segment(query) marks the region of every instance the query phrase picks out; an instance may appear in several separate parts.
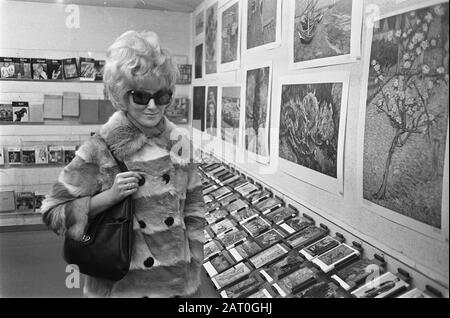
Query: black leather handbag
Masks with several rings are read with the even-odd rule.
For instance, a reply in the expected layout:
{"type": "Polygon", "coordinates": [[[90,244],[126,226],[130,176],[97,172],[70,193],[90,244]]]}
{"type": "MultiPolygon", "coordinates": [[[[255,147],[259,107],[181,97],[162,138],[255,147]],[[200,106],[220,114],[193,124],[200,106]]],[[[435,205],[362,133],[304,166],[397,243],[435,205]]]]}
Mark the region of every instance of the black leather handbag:
{"type": "MultiPolygon", "coordinates": [[[[63,257],[67,263],[77,265],[81,273],[91,276],[105,279],[113,281],[119,281],[128,273],[130,264],[134,238],[133,225],[134,204],[130,195],[126,199],[98,215],[93,219],[89,221],[88,228],[82,240],[78,241],[66,237],[64,242],[63,257]]],[[[115,158],[122,173],[129,170],[125,164],[115,158]]]]}

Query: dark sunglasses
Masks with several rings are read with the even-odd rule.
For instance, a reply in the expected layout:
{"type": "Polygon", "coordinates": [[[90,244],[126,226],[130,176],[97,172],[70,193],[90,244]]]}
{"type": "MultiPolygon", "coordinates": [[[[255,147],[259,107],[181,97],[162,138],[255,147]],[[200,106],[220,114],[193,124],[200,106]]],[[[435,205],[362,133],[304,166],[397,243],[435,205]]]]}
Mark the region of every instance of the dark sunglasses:
{"type": "Polygon", "coordinates": [[[146,105],[151,101],[149,100],[153,99],[155,103],[155,105],[159,106],[166,105],[170,103],[172,99],[172,91],[168,90],[160,90],[153,94],[143,91],[134,90],[130,90],[129,93],[132,97],[134,103],[140,105],[146,105]]]}

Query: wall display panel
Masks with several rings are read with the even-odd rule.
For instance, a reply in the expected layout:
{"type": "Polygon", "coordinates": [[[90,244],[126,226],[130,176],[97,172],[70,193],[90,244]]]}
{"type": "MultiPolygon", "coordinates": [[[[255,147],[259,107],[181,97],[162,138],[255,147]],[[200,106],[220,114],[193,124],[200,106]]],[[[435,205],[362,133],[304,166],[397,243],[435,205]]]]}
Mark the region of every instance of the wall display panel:
{"type": "Polygon", "coordinates": [[[226,156],[230,161],[236,159],[241,143],[242,134],[241,125],[241,104],[243,91],[240,86],[223,86],[220,95],[221,100],[220,111],[220,133],[222,144],[220,149],[224,156],[226,156]]]}
{"type": "Polygon", "coordinates": [[[343,194],[343,162],[349,79],[349,74],[345,72],[328,72],[305,75],[282,77],[279,82],[277,99],[280,108],[273,113],[280,118],[276,121],[279,125],[279,135],[274,138],[275,145],[274,150],[278,150],[279,166],[282,171],[301,180],[334,194],[343,194]]]}
{"type": "Polygon", "coordinates": [[[205,74],[208,75],[213,74],[217,72],[218,42],[218,4],[217,2],[206,9],[206,13],[205,36],[205,74]]]}
{"type": "Polygon", "coordinates": [[[339,64],[353,62],[360,56],[360,49],[363,8],[363,1],[357,0],[290,0],[287,4],[289,7],[289,46],[290,44],[289,60],[291,68],[305,68],[339,64]]]}
{"type": "Polygon", "coordinates": [[[245,82],[245,114],[243,113],[244,118],[242,118],[243,125],[245,150],[248,150],[248,156],[261,163],[267,164],[269,161],[269,141],[271,101],[272,69],[272,62],[266,62],[261,64],[247,67],[244,73],[246,77],[245,82]]]}
{"type": "Polygon", "coordinates": [[[205,99],[206,89],[203,85],[202,87],[194,87],[194,89],[193,96],[194,94],[193,103],[193,128],[203,131],[205,130],[205,99]]]}
{"type": "Polygon", "coordinates": [[[264,50],[273,49],[281,45],[281,22],[282,0],[248,0],[242,2],[243,15],[243,19],[246,23],[242,28],[242,42],[248,53],[264,50]]]}
{"type": "Polygon", "coordinates": [[[218,132],[218,102],[219,98],[218,93],[218,86],[210,86],[207,90],[206,113],[206,131],[209,135],[213,136],[217,136],[218,132]]]}
{"type": "Polygon", "coordinates": [[[182,96],[175,98],[173,102],[166,108],[166,113],[165,113],[169,120],[176,124],[188,124],[189,122],[190,110],[189,112],[190,106],[190,99],[187,97],[180,97],[182,96]]]}
{"type": "Polygon", "coordinates": [[[395,222],[432,237],[440,239],[448,238],[448,178],[445,174],[448,169],[448,114],[449,110],[448,93],[448,45],[449,3],[440,1],[428,1],[418,6],[410,7],[375,19],[374,28],[369,30],[366,42],[366,52],[371,53],[365,58],[361,100],[360,123],[358,175],[363,206],[374,212],[395,222]]]}
{"type": "Polygon", "coordinates": [[[203,34],[205,26],[205,12],[206,11],[202,10],[196,14],[195,17],[195,36],[199,36],[199,35],[203,34]]]}
{"type": "Polygon", "coordinates": [[[220,33],[219,40],[219,71],[224,72],[224,71],[237,70],[240,66],[240,54],[241,18],[241,4],[239,0],[235,0],[228,2],[223,6],[219,8],[219,29],[220,33]]]}

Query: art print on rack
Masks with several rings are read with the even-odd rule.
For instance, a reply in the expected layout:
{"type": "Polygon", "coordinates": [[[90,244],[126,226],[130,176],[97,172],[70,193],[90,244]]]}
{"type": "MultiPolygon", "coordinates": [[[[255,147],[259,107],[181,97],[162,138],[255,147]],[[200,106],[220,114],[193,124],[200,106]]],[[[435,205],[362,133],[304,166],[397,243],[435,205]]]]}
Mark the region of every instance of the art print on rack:
{"type": "Polygon", "coordinates": [[[248,53],[275,48],[281,45],[281,17],[282,1],[278,0],[250,0],[243,2],[243,16],[246,23],[242,29],[242,42],[248,53]]]}
{"type": "Polygon", "coordinates": [[[439,236],[445,232],[448,238],[448,213],[443,213],[448,207],[448,187],[445,183],[444,173],[448,166],[448,116],[449,108],[448,45],[449,4],[436,1],[390,14],[376,20],[373,29],[369,30],[366,46],[366,51],[371,53],[365,62],[365,70],[361,105],[365,105],[361,110],[361,135],[359,139],[361,152],[359,163],[359,177],[364,205],[373,211],[398,223],[432,236],[439,236]]]}
{"type": "Polygon", "coordinates": [[[207,91],[206,112],[206,131],[209,135],[213,136],[217,136],[217,130],[218,126],[217,122],[218,118],[218,86],[210,86],[207,91]]]}
{"type": "Polygon", "coordinates": [[[202,34],[204,30],[204,24],[205,14],[204,10],[202,10],[196,14],[195,17],[195,35],[198,36],[202,34]]]}
{"type": "Polygon", "coordinates": [[[224,71],[237,70],[240,66],[240,36],[241,32],[240,28],[241,4],[239,0],[233,0],[223,6],[224,7],[219,8],[219,28],[220,32],[219,41],[220,44],[219,49],[219,70],[224,71]]]}
{"type": "Polygon", "coordinates": [[[206,11],[205,36],[205,75],[213,74],[217,72],[217,51],[218,43],[217,39],[218,19],[218,2],[209,7],[206,11]]]}
{"type": "Polygon", "coordinates": [[[245,112],[244,129],[245,133],[244,138],[245,148],[248,152],[248,155],[261,163],[269,163],[269,134],[270,118],[271,88],[271,63],[263,63],[262,65],[246,67],[245,112]]]}
{"type": "Polygon", "coordinates": [[[203,77],[203,44],[200,44],[195,47],[195,79],[199,79],[203,77]]]}
{"type": "Polygon", "coordinates": [[[288,3],[291,15],[289,23],[290,29],[289,35],[290,45],[290,64],[291,68],[303,68],[325,66],[353,62],[360,56],[360,43],[363,9],[363,1],[357,0],[292,0],[288,3]]]}
{"type": "Polygon", "coordinates": [[[222,93],[221,97],[222,101],[221,108],[221,137],[224,141],[233,145],[238,145],[240,132],[239,131],[240,124],[241,94],[241,87],[222,87],[222,93]]]}
{"type": "Polygon", "coordinates": [[[323,74],[319,73],[308,75],[293,76],[281,78],[278,98],[280,109],[276,114],[279,118],[279,137],[274,139],[278,144],[279,165],[282,171],[298,179],[335,194],[343,194],[343,161],[349,78],[349,74],[345,72],[328,72],[323,74]]]}

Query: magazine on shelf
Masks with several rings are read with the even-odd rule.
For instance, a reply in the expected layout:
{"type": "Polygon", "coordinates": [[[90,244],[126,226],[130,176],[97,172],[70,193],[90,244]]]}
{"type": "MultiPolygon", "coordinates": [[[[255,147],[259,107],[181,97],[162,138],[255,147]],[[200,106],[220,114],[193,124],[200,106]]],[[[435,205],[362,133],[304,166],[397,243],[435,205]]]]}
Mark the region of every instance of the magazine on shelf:
{"type": "Polygon", "coordinates": [[[95,81],[96,75],[95,63],[95,59],[91,58],[80,57],[80,81],[95,81]]]}
{"type": "Polygon", "coordinates": [[[48,146],[46,145],[36,145],[35,148],[35,154],[36,164],[48,164],[48,146]]]}
{"type": "Polygon", "coordinates": [[[236,263],[232,258],[227,251],[226,252],[225,250],[220,253],[212,257],[206,262],[203,265],[208,274],[213,279],[216,275],[221,273],[225,271],[231,267],[236,263]]]}
{"type": "Polygon", "coordinates": [[[21,159],[21,148],[19,147],[9,147],[7,148],[8,158],[8,163],[11,165],[18,165],[22,164],[21,159]]]}
{"type": "Polygon", "coordinates": [[[294,217],[298,214],[298,212],[288,207],[283,207],[276,209],[273,211],[266,214],[266,218],[270,221],[275,224],[280,224],[294,217]]]}
{"type": "Polygon", "coordinates": [[[327,236],[309,246],[306,247],[299,252],[306,258],[306,259],[311,260],[315,257],[316,257],[340,245],[340,242],[330,236],[327,236]]]}
{"type": "Polygon", "coordinates": [[[62,80],[63,78],[62,60],[58,59],[48,59],[47,62],[47,78],[53,80],[62,80]]]}
{"type": "Polygon", "coordinates": [[[321,228],[312,225],[308,227],[307,227],[299,232],[296,233],[287,238],[286,241],[292,248],[302,248],[311,244],[326,236],[326,231],[321,228]]]}
{"type": "Polygon", "coordinates": [[[241,261],[242,259],[246,259],[261,251],[261,247],[255,242],[252,240],[247,239],[242,242],[238,244],[233,248],[232,247],[229,251],[230,253],[237,262],[241,261]]]}
{"type": "MultiPolygon", "coordinates": [[[[226,287],[241,279],[252,272],[249,266],[243,262],[240,262],[218,275],[212,278],[212,281],[218,290],[226,287]]],[[[214,271],[210,272],[214,274],[214,271]]],[[[204,268],[208,270],[207,267],[204,268]]],[[[212,277],[213,275],[209,275],[212,277]]]]}
{"type": "Polygon", "coordinates": [[[261,276],[265,278],[269,283],[280,279],[299,269],[304,264],[306,260],[295,250],[290,250],[285,257],[278,261],[269,265],[263,267],[260,272],[261,276]]]}
{"type": "Polygon", "coordinates": [[[67,58],[69,59],[64,59],[63,62],[64,79],[71,79],[78,78],[79,76],[77,62],[76,58],[67,58]]]}
{"type": "Polygon", "coordinates": [[[8,78],[17,78],[17,73],[19,65],[19,62],[17,58],[7,57],[0,57],[0,66],[1,78],[7,79],[8,78]]]}
{"type": "Polygon", "coordinates": [[[62,146],[49,146],[48,151],[48,162],[51,163],[63,163],[63,151],[62,146]]]}
{"type": "Polygon", "coordinates": [[[32,79],[32,75],[31,60],[30,58],[18,58],[18,69],[16,69],[16,77],[19,79],[32,79]]]}
{"type": "Polygon", "coordinates": [[[64,163],[67,164],[71,162],[75,157],[76,150],[76,146],[72,145],[65,145],[67,146],[63,146],[63,153],[64,163]]]}
{"type": "Polygon", "coordinates": [[[44,58],[32,58],[31,60],[32,72],[32,76],[33,80],[47,80],[49,79],[47,73],[47,60],[44,58]]]}
{"type": "Polygon", "coordinates": [[[45,200],[46,194],[45,192],[35,192],[35,212],[40,212],[40,209],[42,205],[42,202],[45,200]]]}
{"type": "Polygon", "coordinates": [[[274,262],[279,259],[283,256],[288,253],[288,248],[281,244],[276,244],[266,249],[251,257],[249,260],[257,269],[267,264],[274,262]]]}
{"type": "Polygon", "coordinates": [[[326,273],[332,270],[338,265],[345,261],[359,257],[360,253],[359,251],[351,247],[346,244],[342,244],[313,259],[312,262],[318,266],[326,273]]]}
{"type": "Polygon", "coordinates": [[[105,64],[105,60],[95,60],[94,64],[95,72],[95,81],[103,81],[104,68],[105,64]]]}
{"type": "Polygon", "coordinates": [[[19,211],[23,211],[34,210],[35,202],[35,197],[34,192],[16,192],[16,210],[19,211]]]}
{"type": "Polygon", "coordinates": [[[12,104],[0,104],[0,122],[12,122],[13,120],[13,111],[12,104]]]}
{"type": "Polygon", "coordinates": [[[275,229],[271,229],[262,234],[256,237],[255,236],[255,240],[261,247],[265,248],[273,245],[276,243],[280,242],[285,236],[286,235],[282,232],[275,229]]]}
{"type": "Polygon", "coordinates": [[[16,210],[15,199],[15,195],[14,191],[0,191],[0,212],[11,212],[16,210]]]}
{"type": "Polygon", "coordinates": [[[35,148],[31,146],[21,147],[21,160],[23,164],[31,165],[32,164],[36,164],[35,149],[35,148]]]}
{"type": "Polygon", "coordinates": [[[12,102],[13,120],[15,122],[29,122],[29,106],[28,102],[24,101],[14,101],[12,102]]]}
{"type": "Polygon", "coordinates": [[[400,293],[409,288],[409,284],[397,276],[390,272],[388,272],[379,277],[378,277],[352,292],[352,295],[358,298],[381,298],[392,297],[400,293]]]}
{"type": "Polygon", "coordinates": [[[367,280],[371,277],[378,277],[385,272],[385,264],[375,259],[363,258],[352,263],[337,271],[331,278],[341,285],[341,287],[348,291],[368,282],[367,280]]]}

